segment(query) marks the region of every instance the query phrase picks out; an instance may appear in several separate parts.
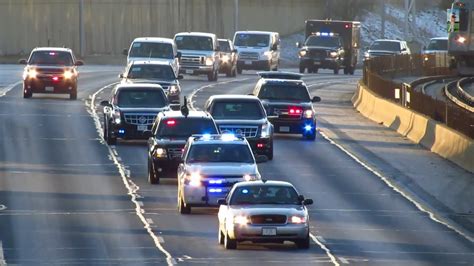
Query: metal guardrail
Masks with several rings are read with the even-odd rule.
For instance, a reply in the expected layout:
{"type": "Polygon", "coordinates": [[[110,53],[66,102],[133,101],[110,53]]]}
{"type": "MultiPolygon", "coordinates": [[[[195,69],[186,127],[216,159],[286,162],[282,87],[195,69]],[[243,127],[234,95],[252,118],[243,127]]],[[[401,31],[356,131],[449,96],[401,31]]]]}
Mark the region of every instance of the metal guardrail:
{"type": "Polygon", "coordinates": [[[463,89],[465,84],[474,83],[474,78],[472,77],[467,77],[459,80],[456,87],[457,89],[457,93],[460,98],[466,101],[466,102],[472,109],[474,106],[474,97],[472,96],[463,89]]]}

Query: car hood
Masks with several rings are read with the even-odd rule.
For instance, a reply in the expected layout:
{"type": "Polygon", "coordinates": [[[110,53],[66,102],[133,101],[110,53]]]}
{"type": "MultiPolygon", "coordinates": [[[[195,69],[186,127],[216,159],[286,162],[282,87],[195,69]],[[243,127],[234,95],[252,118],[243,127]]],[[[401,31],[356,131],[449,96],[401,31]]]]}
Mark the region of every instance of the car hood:
{"type": "Polygon", "coordinates": [[[333,47],[317,46],[308,46],[304,47],[305,49],[310,50],[337,50],[337,47],[333,47]]]}
{"type": "Polygon", "coordinates": [[[312,105],[312,103],[310,102],[302,102],[297,100],[293,101],[287,100],[262,100],[262,102],[265,107],[269,106],[270,107],[281,107],[294,106],[306,108],[310,108],[312,105]]]}
{"type": "Polygon", "coordinates": [[[238,46],[233,46],[237,49],[238,53],[245,52],[251,52],[262,53],[269,50],[269,48],[268,46],[264,47],[256,47],[238,46]]]}
{"type": "Polygon", "coordinates": [[[167,107],[159,108],[148,108],[144,107],[138,108],[125,108],[119,107],[120,111],[126,113],[158,113],[162,111],[166,111],[170,109],[169,106],[165,106],[167,107]]]}
{"type": "Polygon", "coordinates": [[[151,57],[153,58],[147,57],[129,57],[127,63],[129,63],[133,61],[145,61],[162,62],[172,64],[174,63],[174,59],[164,58],[159,58],[151,57]]]}
{"type": "Polygon", "coordinates": [[[384,50],[368,50],[367,52],[370,54],[382,54],[391,55],[398,54],[400,53],[396,51],[384,50]]]}
{"type": "Polygon", "coordinates": [[[258,172],[256,164],[236,163],[194,163],[185,165],[188,172],[198,172],[202,175],[238,175],[253,174],[257,174],[258,172]]]}
{"type": "Polygon", "coordinates": [[[257,125],[255,126],[266,124],[268,120],[264,119],[253,120],[235,119],[236,120],[223,119],[217,120],[219,119],[215,119],[216,124],[219,125],[257,125]]]}
{"type": "Polygon", "coordinates": [[[175,137],[177,138],[169,137],[164,138],[158,137],[157,136],[156,141],[160,143],[158,144],[165,145],[175,145],[184,147],[188,138],[189,137],[175,137]]]}
{"type": "Polygon", "coordinates": [[[191,56],[211,56],[215,53],[214,51],[210,51],[194,50],[179,50],[177,51],[181,52],[182,57],[191,56]]]}
{"type": "Polygon", "coordinates": [[[248,216],[266,214],[278,214],[290,216],[295,215],[304,215],[308,212],[305,207],[301,205],[292,205],[270,204],[259,204],[255,205],[230,205],[229,210],[235,215],[241,215],[248,216]]]}

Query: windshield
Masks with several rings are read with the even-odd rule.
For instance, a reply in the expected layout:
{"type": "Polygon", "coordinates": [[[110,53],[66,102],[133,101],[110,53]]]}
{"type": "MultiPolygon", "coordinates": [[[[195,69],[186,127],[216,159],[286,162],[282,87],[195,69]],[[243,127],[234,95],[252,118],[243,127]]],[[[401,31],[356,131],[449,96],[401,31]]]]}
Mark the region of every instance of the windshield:
{"type": "Polygon", "coordinates": [[[225,52],[231,52],[231,49],[228,41],[219,41],[219,43],[220,51],[225,52]]]}
{"type": "Polygon", "coordinates": [[[183,50],[195,50],[206,51],[210,51],[214,50],[213,47],[213,41],[211,37],[201,36],[176,36],[175,41],[178,48],[178,49],[183,50]]]}
{"type": "Polygon", "coordinates": [[[161,122],[155,136],[158,138],[168,138],[172,137],[177,138],[187,138],[195,134],[218,134],[218,132],[214,122],[210,119],[200,118],[194,118],[189,117],[185,118],[170,118],[161,122]]]}
{"type": "Polygon", "coordinates": [[[156,58],[173,59],[174,57],[173,51],[172,44],[168,43],[162,43],[142,42],[134,42],[131,48],[129,53],[129,57],[137,57],[156,58]]]}
{"type": "Polygon", "coordinates": [[[35,51],[31,56],[29,62],[29,64],[34,65],[51,65],[72,66],[73,64],[73,60],[71,55],[69,52],[47,51],[35,51]]]}
{"type": "Polygon", "coordinates": [[[277,100],[288,100],[295,101],[306,102],[310,101],[310,97],[308,92],[305,86],[299,85],[286,85],[268,84],[264,84],[260,90],[258,96],[260,99],[277,100]]]}
{"type": "Polygon", "coordinates": [[[232,194],[230,201],[230,205],[237,205],[260,204],[275,204],[296,205],[300,204],[296,190],[292,187],[288,186],[281,186],[259,185],[254,185],[250,186],[243,186],[236,188],[232,194]]]}
{"type": "Polygon", "coordinates": [[[264,118],[264,114],[260,106],[259,102],[255,101],[229,102],[219,101],[215,103],[211,111],[211,115],[216,119],[246,119],[255,120],[264,118]]]}
{"type": "Polygon", "coordinates": [[[134,89],[121,90],[118,94],[118,98],[117,105],[122,108],[161,108],[165,107],[168,103],[167,99],[163,91],[159,89],[148,89],[132,88],[134,89]]]}
{"type": "Polygon", "coordinates": [[[309,36],[305,43],[306,46],[314,46],[331,47],[335,47],[340,46],[340,38],[338,37],[334,37],[316,36],[309,36]]]}
{"type": "Polygon", "coordinates": [[[250,164],[254,163],[251,151],[248,145],[240,144],[198,144],[191,146],[186,162],[191,163],[211,162],[228,163],[246,163],[250,164]]]}
{"type": "Polygon", "coordinates": [[[252,34],[242,33],[236,35],[234,41],[234,45],[237,46],[261,47],[267,47],[269,46],[269,42],[270,36],[267,34],[252,34]]]}
{"type": "Polygon", "coordinates": [[[376,41],[370,46],[370,50],[379,50],[396,51],[400,51],[400,44],[399,42],[385,41],[376,41]]]}
{"type": "Polygon", "coordinates": [[[170,65],[159,65],[145,64],[143,65],[135,65],[131,66],[127,75],[127,78],[132,79],[144,79],[165,80],[174,80],[176,79],[174,71],[170,65]]]}
{"type": "Polygon", "coordinates": [[[426,50],[434,50],[447,51],[448,47],[448,41],[446,40],[431,40],[426,50]]]}

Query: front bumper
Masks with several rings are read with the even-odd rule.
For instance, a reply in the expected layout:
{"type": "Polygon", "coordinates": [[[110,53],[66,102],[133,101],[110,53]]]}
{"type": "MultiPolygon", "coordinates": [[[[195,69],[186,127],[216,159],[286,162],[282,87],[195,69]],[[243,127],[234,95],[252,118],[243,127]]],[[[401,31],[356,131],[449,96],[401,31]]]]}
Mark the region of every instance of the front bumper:
{"type": "Polygon", "coordinates": [[[183,74],[191,74],[195,75],[200,74],[206,74],[212,72],[214,68],[213,68],[212,64],[211,66],[203,65],[180,65],[180,69],[179,72],[183,74]]]}
{"type": "Polygon", "coordinates": [[[307,119],[291,120],[276,118],[269,118],[269,120],[274,126],[274,132],[276,133],[289,134],[304,134],[312,131],[316,129],[316,121],[312,119],[307,119]],[[308,126],[311,127],[311,130],[308,130],[304,127],[308,126]]]}
{"type": "Polygon", "coordinates": [[[153,169],[156,173],[165,175],[170,177],[171,178],[176,178],[177,174],[177,169],[180,163],[181,163],[181,159],[177,158],[172,159],[166,158],[153,158],[152,163],[153,161],[153,169]]]}
{"type": "Polygon", "coordinates": [[[150,137],[151,133],[151,125],[146,126],[147,130],[146,131],[138,130],[138,126],[136,125],[126,123],[122,121],[122,123],[118,124],[112,123],[114,124],[110,124],[110,128],[109,129],[113,136],[123,139],[147,139],[150,137]]]}
{"type": "Polygon", "coordinates": [[[77,86],[77,79],[65,79],[61,77],[58,81],[55,81],[46,79],[34,78],[35,79],[29,78],[24,80],[24,89],[30,92],[35,93],[61,93],[68,94],[72,92],[77,86]]]}
{"type": "Polygon", "coordinates": [[[237,66],[239,69],[250,70],[266,70],[270,69],[271,62],[269,61],[271,60],[237,60],[237,66]]]}
{"type": "Polygon", "coordinates": [[[246,138],[249,143],[253,152],[258,155],[264,155],[268,154],[271,150],[273,146],[273,138],[269,137],[270,138],[246,138]]]}
{"type": "Polygon", "coordinates": [[[340,65],[337,59],[333,58],[300,58],[300,67],[311,68],[334,69],[340,65]]]}
{"type": "Polygon", "coordinates": [[[257,225],[250,224],[246,225],[234,225],[230,228],[228,228],[228,233],[230,238],[239,241],[253,241],[270,242],[279,240],[280,241],[285,240],[292,241],[306,238],[309,232],[309,228],[308,224],[294,224],[272,225],[257,225]],[[262,234],[264,228],[276,228],[276,235],[268,236],[262,234]]]}

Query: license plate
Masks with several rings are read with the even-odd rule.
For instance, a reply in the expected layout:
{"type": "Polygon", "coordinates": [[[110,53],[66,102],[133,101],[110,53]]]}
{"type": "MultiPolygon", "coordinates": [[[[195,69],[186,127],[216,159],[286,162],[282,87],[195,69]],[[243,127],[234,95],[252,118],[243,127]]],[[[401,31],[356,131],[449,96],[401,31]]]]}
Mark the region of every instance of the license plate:
{"type": "Polygon", "coordinates": [[[262,235],[265,236],[274,236],[278,233],[277,232],[276,228],[262,228],[262,235]]]}
{"type": "Polygon", "coordinates": [[[53,92],[54,91],[54,87],[47,86],[46,88],[45,86],[45,91],[49,92],[53,92]]]}
{"type": "Polygon", "coordinates": [[[193,74],[194,71],[192,70],[185,70],[185,73],[188,74],[193,74]]]}
{"type": "Polygon", "coordinates": [[[280,126],[279,129],[280,132],[289,132],[290,131],[290,127],[288,126],[280,126]]]}
{"type": "Polygon", "coordinates": [[[319,65],[322,63],[318,61],[314,61],[313,64],[315,65],[319,65]]]}
{"type": "Polygon", "coordinates": [[[147,126],[145,125],[138,125],[137,128],[138,131],[146,131],[147,130],[147,126]]]}
{"type": "Polygon", "coordinates": [[[251,65],[252,63],[252,61],[245,61],[244,64],[247,65],[251,65]]]}

